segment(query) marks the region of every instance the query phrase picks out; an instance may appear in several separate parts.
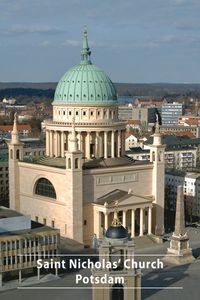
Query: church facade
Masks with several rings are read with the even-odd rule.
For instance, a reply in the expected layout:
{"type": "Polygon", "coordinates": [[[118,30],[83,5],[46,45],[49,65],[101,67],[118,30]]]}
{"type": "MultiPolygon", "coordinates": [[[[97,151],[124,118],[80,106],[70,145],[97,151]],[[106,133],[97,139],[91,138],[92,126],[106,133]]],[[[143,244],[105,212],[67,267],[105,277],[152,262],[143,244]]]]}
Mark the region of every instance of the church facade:
{"type": "Polygon", "coordinates": [[[61,235],[90,245],[93,234],[101,238],[111,223],[114,213],[114,204],[117,199],[119,203],[119,217],[124,227],[128,229],[131,236],[147,234],[153,234],[158,237],[163,234],[164,226],[164,147],[161,143],[158,123],[154,137],[154,142],[151,146],[151,157],[149,162],[137,162],[125,156],[125,137],[126,123],[118,119],[118,104],[116,91],[113,84],[106,73],[91,63],[87,34],[85,30],[80,63],[66,72],[60,80],[56,89],[53,104],[53,120],[46,122],[46,156],[26,158],[23,153],[23,144],[19,141],[16,115],[11,140],[8,144],[9,150],[9,173],[10,207],[25,214],[30,214],[32,219],[59,229],[61,235]]]}

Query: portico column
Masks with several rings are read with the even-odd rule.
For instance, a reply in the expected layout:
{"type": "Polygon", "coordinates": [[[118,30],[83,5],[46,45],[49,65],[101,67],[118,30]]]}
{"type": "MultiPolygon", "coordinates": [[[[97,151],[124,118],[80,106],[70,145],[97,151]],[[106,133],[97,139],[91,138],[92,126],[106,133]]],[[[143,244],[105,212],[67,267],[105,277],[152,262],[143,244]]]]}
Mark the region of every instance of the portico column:
{"type": "Polygon", "coordinates": [[[148,234],[151,234],[152,232],[152,209],[150,206],[148,209],[148,234]]]}
{"type": "Polygon", "coordinates": [[[143,236],[143,208],[140,208],[140,236],[143,236]]]}
{"type": "Polygon", "coordinates": [[[104,229],[107,230],[108,228],[108,213],[106,213],[108,212],[104,213],[105,222],[104,223],[104,229]]]}
{"type": "Polygon", "coordinates": [[[46,155],[49,156],[49,148],[50,134],[49,130],[46,130],[46,155]]]}
{"type": "Polygon", "coordinates": [[[115,148],[115,131],[112,131],[111,136],[111,157],[114,158],[115,156],[115,150],[114,152],[115,148]]]}
{"type": "Polygon", "coordinates": [[[122,157],[125,153],[125,131],[123,131],[125,130],[121,131],[121,155],[122,157]]]}
{"type": "Polygon", "coordinates": [[[105,159],[108,158],[107,149],[107,134],[108,134],[105,130],[104,135],[104,157],[105,159]]]}
{"type": "Polygon", "coordinates": [[[97,217],[97,230],[96,235],[97,233],[97,238],[100,238],[101,236],[101,212],[100,211],[96,211],[97,217]]]}
{"type": "Polygon", "coordinates": [[[117,150],[117,156],[120,157],[120,153],[121,143],[121,132],[122,131],[118,130],[118,137],[117,150]]]}
{"type": "Polygon", "coordinates": [[[123,226],[124,227],[126,228],[126,212],[127,211],[123,210],[122,220],[123,226]]]}
{"type": "Polygon", "coordinates": [[[63,130],[61,133],[61,157],[64,157],[64,134],[65,134],[63,130]]]}
{"type": "Polygon", "coordinates": [[[54,154],[57,158],[58,154],[58,136],[57,131],[54,131],[54,154]]]}
{"type": "Polygon", "coordinates": [[[53,132],[54,131],[50,130],[50,155],[52,158],[53,154],[53,132]]]}
{"type": "Polygon", "coordinates": [[[61,134],[58,130],[57,135],[57,156],[59,156],[60,158],[61,154],[61,134]]]}
{"type": "Polygon", "coordinates": [[[135,237],[135,209],[132,209],[131,214],[131,237],[135,237]]]}
{"type": "Polygon", "coordinates": [[[22,270],[19,270],[19,274],[18,272],[19,276],[19,280],[18,278],[19,285],[21,285],[22,279],[22,270]]]}

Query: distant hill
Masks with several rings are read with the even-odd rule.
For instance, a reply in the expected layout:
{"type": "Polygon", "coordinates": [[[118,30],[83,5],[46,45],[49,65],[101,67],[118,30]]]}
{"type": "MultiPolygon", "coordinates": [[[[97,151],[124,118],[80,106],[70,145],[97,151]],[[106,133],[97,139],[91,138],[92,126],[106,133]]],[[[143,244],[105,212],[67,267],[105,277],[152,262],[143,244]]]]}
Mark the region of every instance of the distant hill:
{"type": "MultiPolygon", "coordinates": [[[[160,83],[149,84],[141,83],[134,84],[128,83],[115,83],[116,90],[119,96],[141,96],[164,97],[175,97],[179,96],[200,97],[200,84],[182,84],[160,83]]],[[[14,97],[22,102],[32,101],[35,97],[40,98],[42,97],[47,100],[52,100],[57,83],[29,83],[24,82],[20,83],[0,83],[0,100],[4,97],[14,97]]]]}

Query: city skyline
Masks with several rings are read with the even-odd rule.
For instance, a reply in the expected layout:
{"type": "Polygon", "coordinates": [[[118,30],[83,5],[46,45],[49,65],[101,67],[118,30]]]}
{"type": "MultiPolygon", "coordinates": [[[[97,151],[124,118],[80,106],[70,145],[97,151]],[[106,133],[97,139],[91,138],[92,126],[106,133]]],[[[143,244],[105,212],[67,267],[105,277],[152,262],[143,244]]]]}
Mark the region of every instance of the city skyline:
{"type": "Polygon", "coordinates": [[[92,52],[91,61],[106,71],[114,82],[147,83],[160,82],[183,83],[199,83],[198,71],[200,66],[199,58],[200,38],[199,30],[200,24],[198,14],[200,3],[196,0],[170,0],[163,2],[156,0],[150,2],[146,0],[138,1],[109,1],[102,3],[95,1],[68,1],[60,0],[56,2],[52,0],[47,0],[30,2],[23,0],[0,0],[1,13],[0,24],[0,35],[1,69],[0,82],[57,82],[65,71],[80,61],[80,51],[83,35],[83,27],[87,24],[89,41],[92,52]]]}

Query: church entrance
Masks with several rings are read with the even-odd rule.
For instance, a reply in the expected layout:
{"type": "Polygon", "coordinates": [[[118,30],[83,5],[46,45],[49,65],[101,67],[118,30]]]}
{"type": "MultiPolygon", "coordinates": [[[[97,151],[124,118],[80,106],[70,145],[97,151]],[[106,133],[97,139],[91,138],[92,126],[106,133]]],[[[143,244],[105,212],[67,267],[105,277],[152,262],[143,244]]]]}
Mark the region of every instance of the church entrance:
{"type": "Polygon", "coordinates": [[[116,285],[113,285],[112,291],[112,295],[111,300],[124,300],[124,290],[123,285],[119,284],[114,284],[116,285]]]}

